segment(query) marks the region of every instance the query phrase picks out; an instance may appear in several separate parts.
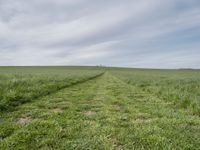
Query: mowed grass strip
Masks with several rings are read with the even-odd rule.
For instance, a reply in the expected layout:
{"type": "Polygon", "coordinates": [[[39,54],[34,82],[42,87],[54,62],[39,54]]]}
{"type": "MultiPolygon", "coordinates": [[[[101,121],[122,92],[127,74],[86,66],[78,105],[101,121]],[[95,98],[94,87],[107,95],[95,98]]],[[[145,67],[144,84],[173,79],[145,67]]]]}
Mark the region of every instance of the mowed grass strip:
{"type": "Polygon", "coordinates": [[[200,120],[198,116],[190,113],[184,109],[178,109],[173,106],[173,103],[165,101],[145,92],[137,86],[130,85],[120,80],[108,72],[103,75],[103,76],[62,90],[54,94],[41,98],[36,101],[28,103],[18,107],[16,111],[9,113],[4,113],[1,122],[0,134],[1,139],[0,144],[0,149],[198,149],[200,146],[200,120]]]}

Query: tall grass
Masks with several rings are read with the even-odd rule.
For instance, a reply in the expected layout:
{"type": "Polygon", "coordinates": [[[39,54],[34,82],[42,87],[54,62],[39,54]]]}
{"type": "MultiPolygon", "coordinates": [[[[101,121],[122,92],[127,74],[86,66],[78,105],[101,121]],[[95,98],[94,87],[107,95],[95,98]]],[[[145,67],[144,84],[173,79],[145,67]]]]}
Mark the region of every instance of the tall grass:
{"type": "Polygon", "coordinates": [[[102,73],[102,71],[95,68],[83,68],[77,67],[79,68],[71,67],[30,67],[31,68],[25,67],[1,67],[0,70],[0,111],[5,111],[14,109],[17,106],[24,103],[28,102],[41,96],[47,95],[58,90],[77,83],[86,81],[97,76],[102,73]]]}
{"type": "Polygon", "coordinates": [[[200,70],[156,70],[150,69],[152,70],[138,69],[118,69],[120,70],[113,69],[112,72],[118,77],[126,82],[135,86],[142,89],[143,91],[151,93],[162,99],[172,102],[177,106],[180,108],[188,108],[192,110],[196,114],[200,115],[200,70]]]}

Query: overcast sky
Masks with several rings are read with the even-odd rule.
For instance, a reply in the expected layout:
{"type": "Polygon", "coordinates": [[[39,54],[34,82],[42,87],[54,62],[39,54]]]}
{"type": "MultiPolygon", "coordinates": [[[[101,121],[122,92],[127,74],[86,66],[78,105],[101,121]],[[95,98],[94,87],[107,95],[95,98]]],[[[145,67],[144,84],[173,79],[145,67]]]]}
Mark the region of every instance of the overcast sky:
{"type": "Polygon", "coordinates": [[[0,65],[97,65],[101,64],[109,66],[121,66],[134,67],[157,68],[200,68],[200,0],[0,0],[0,65]]]}

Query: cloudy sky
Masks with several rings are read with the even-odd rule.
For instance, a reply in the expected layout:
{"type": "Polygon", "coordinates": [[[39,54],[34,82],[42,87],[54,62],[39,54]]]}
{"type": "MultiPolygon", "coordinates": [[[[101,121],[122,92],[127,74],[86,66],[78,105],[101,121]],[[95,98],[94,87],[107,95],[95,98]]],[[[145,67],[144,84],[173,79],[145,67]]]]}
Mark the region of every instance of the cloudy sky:
{"type": "Polygon", "coordinates": [[[0,65],[97,65],[101,64],[111,66],[144,67],[147,68],[200,68],[200,0],[0,0],[0,65]]]}

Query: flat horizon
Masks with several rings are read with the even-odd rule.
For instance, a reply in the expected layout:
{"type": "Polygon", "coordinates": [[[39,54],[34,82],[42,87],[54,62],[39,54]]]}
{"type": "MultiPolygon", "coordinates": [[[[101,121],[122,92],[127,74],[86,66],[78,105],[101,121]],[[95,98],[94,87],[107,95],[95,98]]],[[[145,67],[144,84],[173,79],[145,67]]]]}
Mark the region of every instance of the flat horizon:
{"type": "Polygon", "coordinates": [[[156,69],[160,70],[158,69],[165,70],[200,70],[200,68],[142,68],[134,67],[118,66],[107,66],[101,65],[103,66],[99,65],[92,65],[94,66],[90,65],[87,66],[83,65],[28,65],[30,66],[24,65],[13,66],[15,65],[11,66],[0,66],[1,67],[96,67],[111,68],[120,68],[124,69],[122,68],[127,69],[153,69],[158,70],[156,69]]]}

